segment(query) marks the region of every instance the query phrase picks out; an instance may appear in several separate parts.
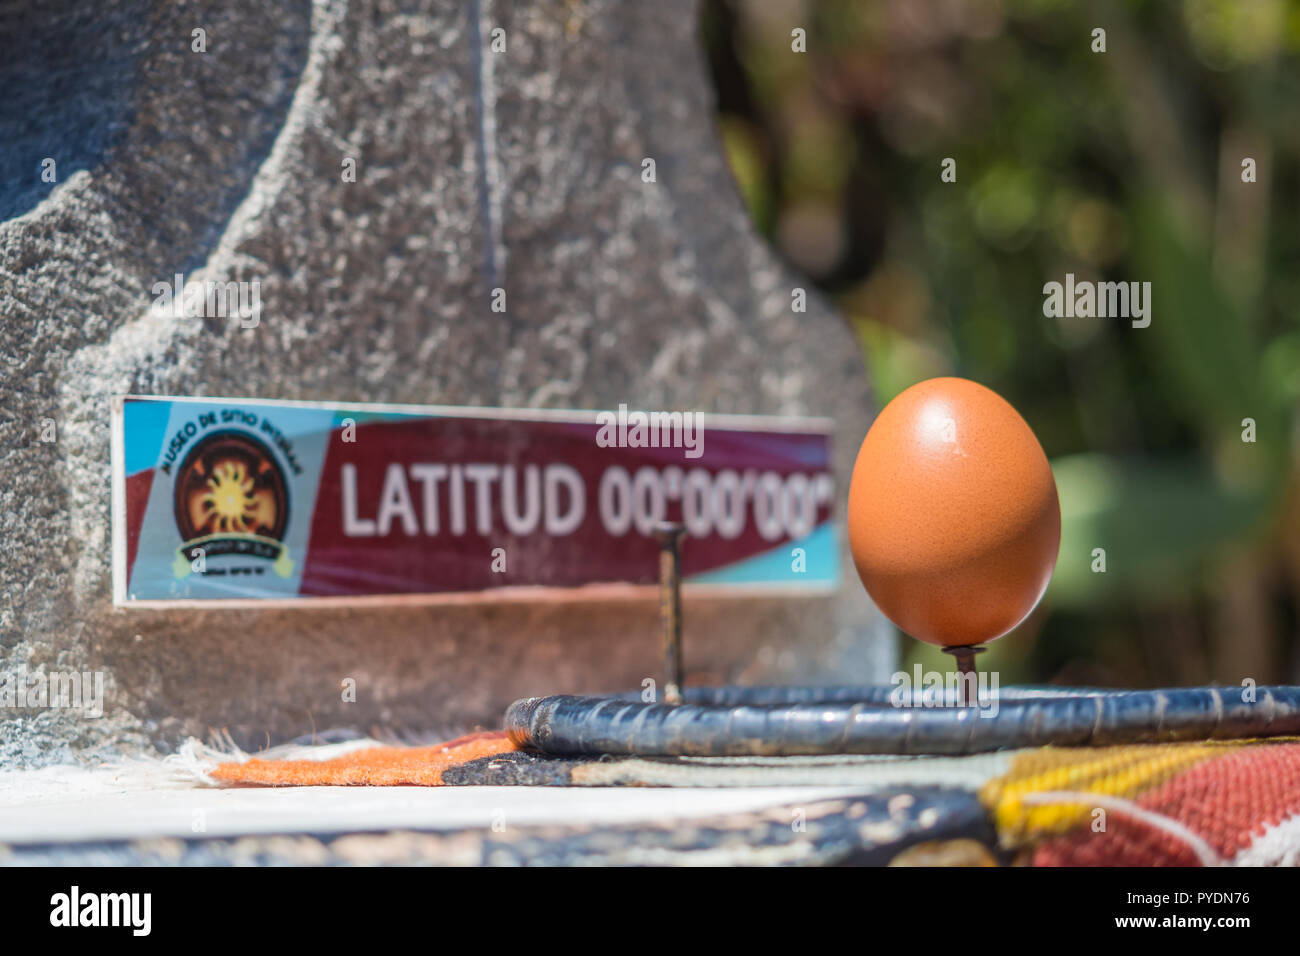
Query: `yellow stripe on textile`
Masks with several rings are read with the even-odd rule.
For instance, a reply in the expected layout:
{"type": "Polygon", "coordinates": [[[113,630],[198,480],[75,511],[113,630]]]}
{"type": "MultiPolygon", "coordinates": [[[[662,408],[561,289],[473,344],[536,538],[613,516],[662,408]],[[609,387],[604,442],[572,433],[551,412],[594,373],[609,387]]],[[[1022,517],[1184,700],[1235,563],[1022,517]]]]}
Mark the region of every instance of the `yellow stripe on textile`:
{"type": "Polygon", "coordinates": [[[1085,792],[1130,798],[1169,779],[1173,775],[1201,761],[1241,745],[1238,741],[1114,746],[1099,748],[1045,748],[1017,755],[1007,774],[989,781],[979,792],[979,798],[991,812],[1004,847],[1016,847],[1044,836],[1062,833],[1089,820],[1094,808],[1082,803],[1027,804],[1023,798],[1030,793],[1058,791],[1085,792]]]}

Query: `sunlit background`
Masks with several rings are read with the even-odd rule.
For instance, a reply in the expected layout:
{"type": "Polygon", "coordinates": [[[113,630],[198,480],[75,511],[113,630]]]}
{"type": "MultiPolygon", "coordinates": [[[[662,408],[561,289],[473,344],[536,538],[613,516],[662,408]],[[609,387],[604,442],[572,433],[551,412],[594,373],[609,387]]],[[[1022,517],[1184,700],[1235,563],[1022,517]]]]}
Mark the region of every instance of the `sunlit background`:
{"type": "MultiPolygon", "coordinates": [[[[1066,2],[1050,0],[705,0],[702,30],[716,84],[721,137],[753,220],[784,258],[821,288],[856,331],[881,404],[917,380],[948,373],[976,379],[1006,396],[1029,421],[1053,462],[1065,524],[1060,559],[1049,595],[1033,617],[980,660],[1007,681],[1136,686],[1300,681],[1300,496],[1297,407],[1300,390],[1300,3],[1260,0],[1066,2]],[[1043,285],[1069,272],[1079,280],[1152,282],[1152,325],[1136,330],[1125,319],[1045,318],[1043,285]],[[941,162],[956,159],[957,182],[941,182],[941,162]],[[1242,183],[1242,160],[1255,159],[1257,182],[1242,183]],[[791,52],[795,28],[806,30],[807,53],[791,52]],[[1106,53],[1092,52],[1095,28],[1106,29],[1106,53]],[[1093,573],[1094,548],[1105,548],[1106,573],[1093,573]],[[1243,442],[1243,419],[1254,419],[1256,442],[1243,442]]],[[[904,641],[904,660],[947,669],[948,658],[915,641],[904,641]]]]}

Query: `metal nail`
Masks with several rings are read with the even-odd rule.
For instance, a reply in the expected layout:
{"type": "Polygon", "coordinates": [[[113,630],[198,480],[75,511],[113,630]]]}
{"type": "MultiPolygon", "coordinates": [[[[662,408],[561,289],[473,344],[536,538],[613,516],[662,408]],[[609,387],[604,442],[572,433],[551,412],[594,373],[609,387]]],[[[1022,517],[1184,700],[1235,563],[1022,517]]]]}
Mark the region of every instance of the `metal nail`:
{"type": "Polygon", "coordinates": [[[962,706],[969,707],[978,706],[978,694],[977,689],[978,673],[975,663],[975,656],[979,653],[985,652],[986,648],[976,645],[965,646],[946,646],[942,648],[943,652],[953,655],[961,679],[960,681],[962,706]]]}
{"type": "Polygon", "coordinates": [[[681,594],[680,550],[686,527],[677,523],[661,523],[654,531],[660,545],[660,612],[662,643],[666,681],[663,696],[665,703],[682,704],[681,689],[684,683],[681,594]]]}

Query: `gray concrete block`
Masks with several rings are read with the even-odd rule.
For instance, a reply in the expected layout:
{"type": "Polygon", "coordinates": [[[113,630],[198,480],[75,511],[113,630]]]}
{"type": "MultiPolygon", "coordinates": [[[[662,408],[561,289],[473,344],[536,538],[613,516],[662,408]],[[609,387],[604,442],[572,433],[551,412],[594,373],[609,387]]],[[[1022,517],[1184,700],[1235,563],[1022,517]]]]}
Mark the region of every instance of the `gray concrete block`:
{"type": "MultiPolygon", "coordinates": [[[[279,611],[149,611],[113,609],[110,596],[109,397],[125,393],[585,408],[697,408],[715,412],[830,415],[837,421],[836,471],[842,493],[872,410],[858,348],[844,322],[813,296],[806,314],[791,312],[791,289],[802,284],[753,233],[719,148],[693,3],[322,0],[306,2],[123,0],[0,0],[6,55],[1,63],[0,148],[4,155],[0,272],[0,668],[104,671],[109,699],[99,720],[58,709],[0,711],[0,764],[24,766],[158,748],[223,727],[246,749],[332,726],[449,732],[496,723],[516,696],[625,688],[659,672],[653,603],[279,611]],[[255,329],[222,319],[175,319],[150,312],[151,287],[180,271],[189,279],[260,281],[263,316],[255,329]],[[342,704],[338,684],[356,677],[357,703],[342,704]],[[42,158],[56,159],[57,183],[40,183],[42,158]],[[492,288],[507,289],[508,312],[490,311],[492,288]],[[487,49],[494,27],[505,29],[506,53],[487,49]],[[656,159],[657,183],[641,182],[643,158],[656,159]],[[56,422],[57,442],[40,442],[42,420],[56,422]],[[341,177],[345,157],[357,160],[356,182],[341,177]],[[193,30],[205,30],[207,53],[193,52],[193,30]]],[[[843,591],[835,599],[687,602],[687,665],[700,680],[801,682],[879,679],[892,665],[892,646],[846,562],[843,591]]]]}

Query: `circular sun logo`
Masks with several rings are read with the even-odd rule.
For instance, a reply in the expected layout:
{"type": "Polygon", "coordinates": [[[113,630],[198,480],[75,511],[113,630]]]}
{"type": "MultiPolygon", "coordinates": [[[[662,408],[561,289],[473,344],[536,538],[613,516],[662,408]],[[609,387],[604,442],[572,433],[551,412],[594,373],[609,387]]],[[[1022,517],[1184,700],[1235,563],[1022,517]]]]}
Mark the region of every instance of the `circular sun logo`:
{"type": "Polygon", "coordinates": [[[255,494],[255,482],[248,476],[244,463],[235,461],[221,461],[207,480],[208,490],[198,498],[198,506],[205,516],[205,521],[210,531],[252,533],[254,529],[265,524],[262,513],[267,502],[267,497],[255,494]]]}
{"type": "Polygon", "coordinates": [[[178,473],[175,489],[175,517],[183,541],[214,535],[249,535],[280,540],[284,532],[288,514],[287,490],[280,468],[264,445],[244,433],[223,432],[208,436],[191,450],[178,473]]]}

